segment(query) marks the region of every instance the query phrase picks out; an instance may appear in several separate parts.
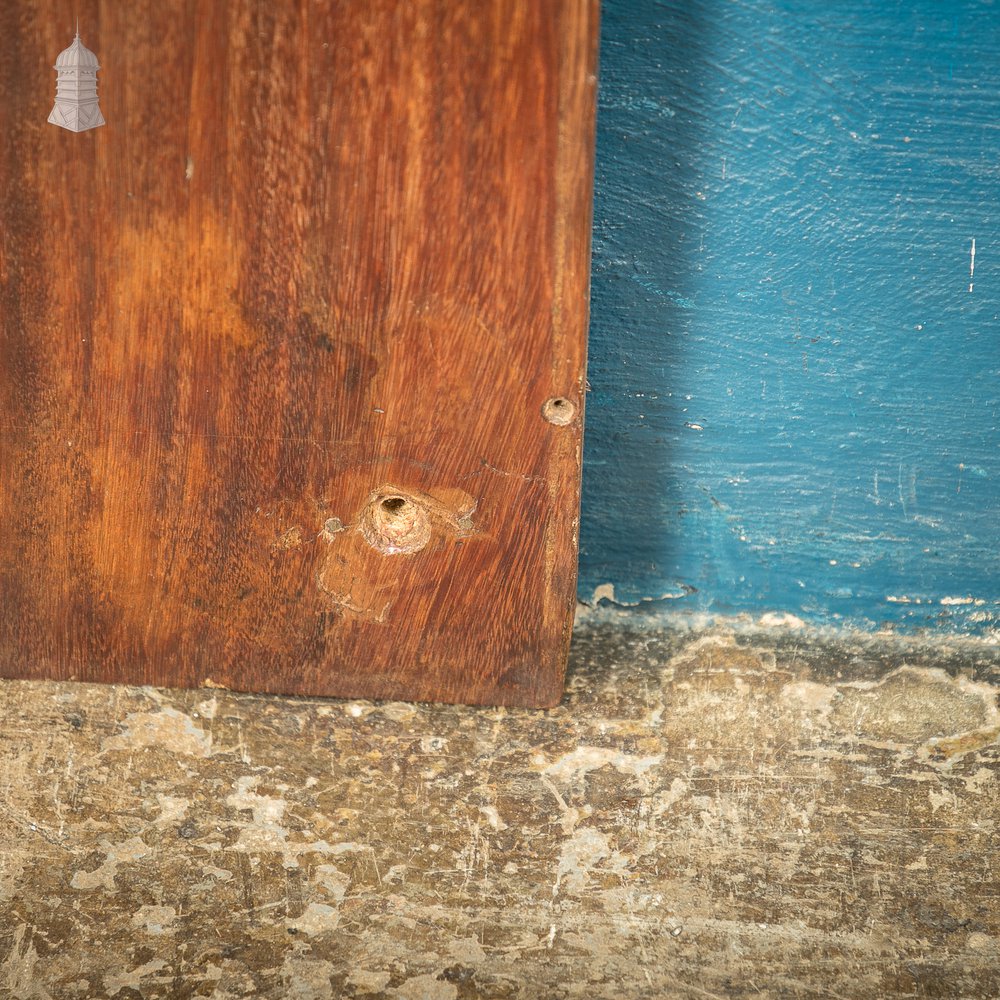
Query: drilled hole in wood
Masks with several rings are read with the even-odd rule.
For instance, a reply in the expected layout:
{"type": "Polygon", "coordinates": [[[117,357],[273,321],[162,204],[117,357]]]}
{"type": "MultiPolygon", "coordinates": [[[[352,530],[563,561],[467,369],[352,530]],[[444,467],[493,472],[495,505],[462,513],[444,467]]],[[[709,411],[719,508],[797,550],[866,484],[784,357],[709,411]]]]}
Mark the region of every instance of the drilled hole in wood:
{"type": "Polygon", "coordinates": [[[362,518],[362,532],[367,542],[378,550],[386,554],[399,554],[417,552],[430,541],[431,529],[429,517],[423,506],[402,495],[375,495],[369,503],[362,518]]]}
{"type": "Polygon", "coordinates": [[[560,426],[565,426],[572,422],[576,414],[576,407],[572,401],[563,397],[555,397],[546,401],[542,408],[542,415],[548,422],[560,426]]]}

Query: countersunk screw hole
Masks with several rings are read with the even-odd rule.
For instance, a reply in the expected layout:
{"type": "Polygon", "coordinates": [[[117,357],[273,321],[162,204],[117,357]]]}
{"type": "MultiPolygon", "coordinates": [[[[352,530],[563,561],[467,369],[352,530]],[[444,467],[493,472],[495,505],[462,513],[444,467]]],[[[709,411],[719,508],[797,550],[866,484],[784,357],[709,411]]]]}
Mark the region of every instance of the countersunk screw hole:
{"type": "Polygon", "coordinates": [[[388,554],[413,553],[425,547],[431,539],[431,525],[429,517],[423,506],[404,496],[396,494],[372,496],[361,518],[362,532],[367,542],[379,551],[388,554]]]}
{"type": "Polygon", "coordinates": [[[574,403],[565,397],[554,397],[543,403],[542,414],[545,420],[557,426],[566,426],[574,420],[576,413],[576,407],[574,403]]]}

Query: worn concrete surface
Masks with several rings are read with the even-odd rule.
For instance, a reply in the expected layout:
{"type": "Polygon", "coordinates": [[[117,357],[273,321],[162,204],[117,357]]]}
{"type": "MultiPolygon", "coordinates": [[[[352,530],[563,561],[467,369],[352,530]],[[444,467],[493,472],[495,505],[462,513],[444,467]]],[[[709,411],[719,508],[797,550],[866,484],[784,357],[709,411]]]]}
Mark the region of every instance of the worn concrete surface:
{"type": "Polygon", "coordinates": [[[993,997],[1000,995],[1000,780],[1000,651],[986,644],[923,646],[913,640],[828,639],[801,629],[670,631],[627,620],[586,625],[577,634],[568,694],[561,708],[545,713],[256,697],[215,690],[181,691],[15,682],[0,683],[0,996],[22,1000],[212,998],[463,1000],[472,998],[993,997]]]}

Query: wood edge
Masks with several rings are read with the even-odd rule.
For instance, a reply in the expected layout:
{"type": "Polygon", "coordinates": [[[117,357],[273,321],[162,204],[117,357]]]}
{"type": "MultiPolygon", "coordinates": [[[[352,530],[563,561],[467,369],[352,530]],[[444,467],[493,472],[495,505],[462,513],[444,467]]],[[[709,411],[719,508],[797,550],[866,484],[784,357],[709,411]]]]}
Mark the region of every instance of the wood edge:
{"type": "Polygon", "coordinates": [[[578,407],[577,418],[551,453],[549,482],[550,516],[545,537],[545,596],[542,628],[545,635],[559,635],[554,654],[539,665],[538,707],[553,707],[562,699],[576,604],[585,409],[596,132],[597,81],[600,11],[600,0],[573,0],[565,6],[563,23],[574,30],[560,30],[559,115],[556,169],[555,233],[553,247],[555,265],[552,352],[552,385],[573,386],[578,407]],[[569,531],[573,542],[568,553],[559,543],[569,531]]]}

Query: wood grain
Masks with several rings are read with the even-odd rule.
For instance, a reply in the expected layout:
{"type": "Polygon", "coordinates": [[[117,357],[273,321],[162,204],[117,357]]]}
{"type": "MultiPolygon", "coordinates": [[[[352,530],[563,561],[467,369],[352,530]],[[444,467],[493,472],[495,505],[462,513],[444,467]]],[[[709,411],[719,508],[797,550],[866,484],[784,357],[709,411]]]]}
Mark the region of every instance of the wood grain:
{"type": "Polygon", "coordinates": [[[574,599],[587,307],[596,22],[595,0],[299,3],[86,3],[79,6],[81,37],[100,57],[99,91],[106,127],[76,135],[49,125],[56,54],[70,42],[76,6],[15,0],[0,7],[0,576],[0,674],[18,676],[519,705],[551,705],[560,698],[574,599]],[[415,551],[387,552],[406,517],[416,520],[425,543],[415,551]],[[565,399],[570,423],[548,421],[542,410],[552,398],[565,399]]]}

